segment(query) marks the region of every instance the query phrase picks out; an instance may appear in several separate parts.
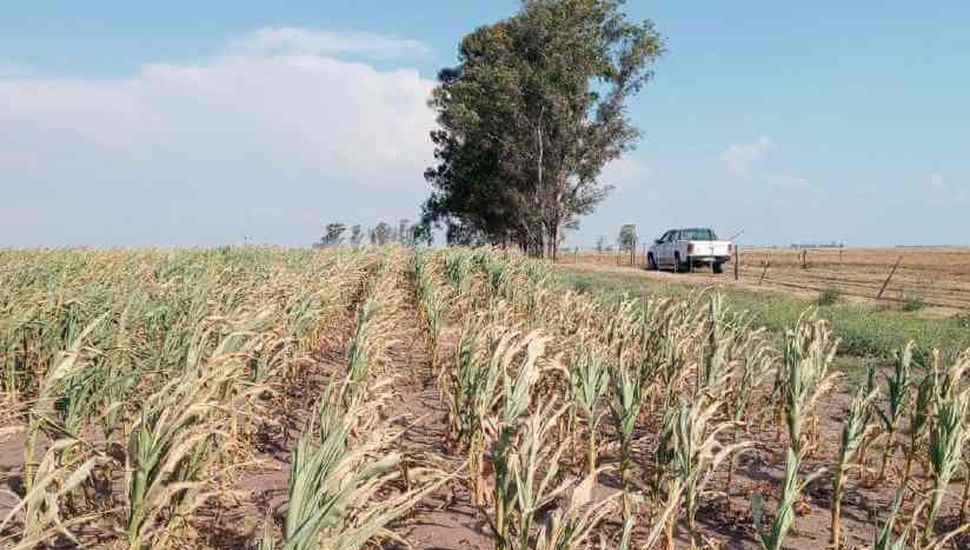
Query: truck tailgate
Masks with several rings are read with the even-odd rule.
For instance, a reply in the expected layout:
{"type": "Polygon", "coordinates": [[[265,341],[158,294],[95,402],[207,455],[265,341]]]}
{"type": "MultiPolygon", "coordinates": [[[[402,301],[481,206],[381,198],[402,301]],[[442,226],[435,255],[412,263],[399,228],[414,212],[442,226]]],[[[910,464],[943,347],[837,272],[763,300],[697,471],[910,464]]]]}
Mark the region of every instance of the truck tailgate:
{"type": "Polygon", "coordinates": [[[691,241],[693,248],[692,256],[707,256],[726,257],[730,256],[730,241],[691,241]]]}

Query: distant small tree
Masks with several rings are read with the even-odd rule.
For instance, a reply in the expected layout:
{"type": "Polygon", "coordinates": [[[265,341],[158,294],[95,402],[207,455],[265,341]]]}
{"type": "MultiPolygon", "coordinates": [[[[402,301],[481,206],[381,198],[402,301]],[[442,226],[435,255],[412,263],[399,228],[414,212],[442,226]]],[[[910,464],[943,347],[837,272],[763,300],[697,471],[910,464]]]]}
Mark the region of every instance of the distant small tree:
{"type": "Polygon", "coordinates": [[[631,264],[634,261],[638,238],[635,224],[624,224],[620,230],[617,241],[620,250],[629,252],[631,257],[631,264]]]}
{"type": "Polygon", "coordinates": [[[384,222],[380,222],[370,231],[370,240],[372,245],[382,246],[390,242],[394,236],[393,231],[390,225],[384,222]]]}
{"type": "Polygon", "coordinates": [[[397,241],[403,245],[409,245],[412,238],[411,225],[410,221],[406,218],[399,219],[397,231],[395,235],[397,241]]]}
{"type": "Polygon", "coordinates": [[[346,226],[342,223],[335,222],[327,224],[325,231],[325,235],[320,239],[319,246],[323,247],[336,246],[340,245],[342,241],[342,236],[346,229],[346,226]]]}
{"type": "Polygon", "coordinates": [[[604,250],[606,246],[606,237],[604,236],[598,236],[596,242],[596,249],[598,253],[602,253],[604,250]]]}
{"type": "Polygon", "coordinates": [[[360,246],[363,236],[362,227],[358,224],[354,224],[350,229],[350,244],[355,247],[360,246]]]}
{"type": "Polygon", "coordinates": [[[419,224],[421,223],[412,225],[410,229],[411,235],[411,243],[416,246],[416,245],[423,244],[430,247],[433,243],[433,236],[431,230],[431,226],[428,224],[419,224]]]}
{"type": "Polygon", "coordinates": [[[627,251],[635,249],[637,242],[637,232],[635,224],[624,224],[621,228],[618,236],[617,243],[621,250],[627,251]]]}

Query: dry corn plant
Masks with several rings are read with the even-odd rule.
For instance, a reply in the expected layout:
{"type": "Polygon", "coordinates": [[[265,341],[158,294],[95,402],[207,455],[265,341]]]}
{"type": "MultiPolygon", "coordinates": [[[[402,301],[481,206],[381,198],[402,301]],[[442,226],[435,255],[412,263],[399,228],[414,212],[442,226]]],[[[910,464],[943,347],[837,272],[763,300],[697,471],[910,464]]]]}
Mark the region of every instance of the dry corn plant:
{"type": "Polygon", "coordinates": [[[595,474],[597,466],[597,434],[600,422],[605,413],[601,409],[600,404],[606,392],[610,380],[608,362],[601,352],[588,348],[572,359],[569,368],[570,394],[573,404],[582,413],[587,429],[586,461],[587,467],[587,475],[591,476],[595,474]]]}
{"type": "MultiPolygon", "coordinates": [[[[51,254],[34,267],[37,257],[27,253],[0,294],[0,312],[18,306],[23,313],[0,321],[1,382],[21,394],[31,434],[25,447],[25,484],[42,483],[20,509],[36,525],[51,518],[64,527],[85,519],[89,509],[112,516],[103,506],[110,501],[112,461],[98,462],[96,474],[80,480],[78,490],[64,491],[75,471],[84,471],[88,459],[124,451],[117,437],[128,440],[129,477],[126,481],[125,523],[133,538],[146,537],[159,546],[169,530],[153,529],[151,517],[177,518],[188,513],[199,499],[200,479],[215,480],[211,467],[232,452],[251,452],[240,438],[251,421],[250,398],[301,358],[322,332],[318,317],[340,311],[344,296],[329,289],[358,286],[365,260],[312,253],[282,253],[265,249],[223,249],[210,251],[162,252],[98,252],[64,251],[51,254]],[[38,475],[34,452],[41,432],[48,441],[57,441],[44,455],[45,474],[38,475]],[[177,391],[165,382],[175,380],[188,384],[192,378],[199,387],[177,391]],[[232,371],[232,382],[221,384],[215,379],[224,367],[232,371]],[[91,433],[99,441],[98,426],[105,441],[93,447],[80,438],[91,433]],[[186,419],[177,404],[200,405],[186,419]],[[57,495],[57,515],[52,515],[51,495],[57,495]],[[167,388],[178,395],[162,395],[167,388]]],[[[6,256],[0,270],[9,269],[6,256]]]]}
{"type": "Polygon", "coordinates": [[[627,358],[621,354],[608,368],[610,387],[610,412],[619,442],[619,471],[623,495],[623,506],[624,518],[632,514],[629,490],[630,484],[630,470],[635,428],[645,400],[647,391],[639,376],[639,372],[627,363],[627,358]]]}
{"type": "Polygon", "coordinates": [[[401,259],[396,250],[388,250],[382,258],[361,305],[358,309],[347,355],[347,374],[343,382],[345,387],[341,392],[347,400],[346,405],[351,405],[354,401],[364,398],[369,384],[369,377],[384,375],[383,365],[390,363],[385,353],[396,341],[395,335],[401,325],[399,317],[405,309],[406,295],[399,282],[404,278],[401,259]]]}
{"type": "Polygon", "coordinates": [[[615,497],[597,501],[592,497],[598,471],[594,471],[578,484],[570,478],[560,480],[559,467],[562,456],[568,446],[568,441],[554,442],[554,434],[569,405],[560,406],[556,397],[538,400],[535,410],[528,412],[521,406],[530,382],[538,373],[530,364],[533,352],[541,355],[541,343],[528,352],[522,366],[528,373],[518,372],[513,383],[507,383],[503,395],[502,414],[493,459],[496,476],[496,506],[492,524],[498,550],[554,549],[569,550],[580,548],[596,525],[614,509],[615,497]],[[550,512],[547,522],[535,529],[540,512],[558,501],[562,504],[550,512]],[[569,498],[563,498],[571,491],[569,498]]]}
{"type": "Polygon", "coordinates": [[[430,264],[421,252],[415,250],[412,259],[411,276],[420,310],[425,322],[428,342],[428,350],[432,371],[437,373],[438,363],[438,350],[443,318],[443,305],[436,291],[436,286],[430,271],[430,264]]]}
{"type": "Polygon", "coordinates": [[[697,374],[694,393],[696,397],[703,393],[714,395],[722,394],[726,390],[727,383],[732,371],[731,366],[736,334],[722,304],[722,298],[720,294],[714,293],[709,296],[708,303],[708,315],[706,321],[707,340],[703,359],[697,374]]]}
{"type": "Polygon", "coordinates": [[[911,476],[913,461],[921,458],[922,452],[930,422],[931,408],[934,399],[936,387],[936,382],[934,373],[928,373],[922,378],[917,386],[915,400],[909,416],[909,440],[903,472],[901,486],[908,486],[911,476]]]}
{"type": "Polygon", "coordinates": [[[609,312],[596,300],[592,300],[587,296],[570,291],[550,293],[548,299],[542,303],[536,314],[537,318],[542,319],[545,325],[557,327],[559,336],[566,340],[579,339],[583,341],[598,341],[602,339],[601,331],[609,312]]]}
{"type": "Polygon", "coordinates": [[[488,431],[487,418],[493,414],[498,402],[498,389],[515,355],[515,333],[511,332],[493,337],[484,350],[480,350],[482,337],[488,337],[473,320],[465,327],[459,344],[456,369],[452,373],[446,394],[453,426],[453,436],[460,447],[467,453],[469,490],[476,505],[483,507],[486,503],[487,484],[484,477],[485,454],[487,442],[495,434],[488,431]]]}
{"type": "MultiPolygon", "coordinates": [[[[549,419],[539,416],[530,420],[525,416],[532,403],[532,392],[541,375],[541,369],[538,363],[545,351],[546,340],[534,332],[522,337],[512,333],[498,340],[502,344],[493,349],[491,361],[501,366],[499,396],[494,412],[483,418],[483,431],[489,439],[485,444],[489,449],[494,478],[493,491],[493,513],[490,519],[498,550],[510,550],[522,534],[514,529],[531,524],[533,510],[529,510],[529,503],[535,503],[542,493],[536,493],[535,485],[530,485],[531,494],[520,494],[520,488],[525,488],[526,479],[522,477],[532,462],[522,463],[536,457],[540,451],[545,455],[544,440],[556,422],[542,423],[549,419]],[[522,435],[531,429],[528,435],[522,435]]],[[[563,410],[555,412],[557,420],[563,410]]],[[[561,453],[561,449],[554,452],[556,457],[561,453]]],[[[551,410],[545,411],[547,417],[551,410]]]]}
{"type": "Polygon", "coordinates": [[[535,550],[570,550],[579,549],[590,537],[592,530],[608,516],[616,511],[615,498],[605,498],[598,501],[594,498],[594,490],[596,486],[596,474],[590,475],[573,487],[565,507],[553,510],[547,523],[540,527],[534,546],[535,550]]]}
{"type": "Polygon", "coordinates": [[[473,258],[474,262],[482,272],[486,283],[483,288],[483,296],[484,304],[502,299],[508,299],[514,290],[510,282],[513,268],[505,258],[501,258],[497,252],[488,248],[479,248],[474,253],[473,258]]]}
{"type": "Polygon", "coordinates": [[[938,386],[938,394],[928,448],[928,458],[931,468],[931,485],[929,502],[926,514],[926,524],[922,537],[923,544],[930,542],[936,527],[936,521],[942,506],[944,496],[950,482],[961,462],[961,455],[970,432],[967,428],[967,417],[970,412],[970,388],[962,388],[964,373],[970,364],[970,355],[964,354],[947,369],[938,386]]]}
{"type": "Polygon", "coordinates": [[[901,419],[908,405],[910,384],[910,365],[912,361],[912,342],[909,342],[896,358],[892,373],[886,377],[887,387],[886,410],[879,406],[875,409],[882,423],[882,430],[886,437],[881,463],[877,479],[884,480],[887,467],[891,460],[896,446],[896,434],[901,419]]]}
{"type": "Polygon", "coordinates": [[[533,412],[524,417],[516,417],[515,421],[518,425],[513,432],[507,431],[501,436],[507,438],[499,447],[502,474],[496,467],[497,484],[500,477],[504,508],[497,511],[495,519],[496,549],[525,550],[533,547],[530,541],[536,516],[540,510],[550,504],[569,487],[565,482],[555,487],[561,457],[566,448],[564,444],[555,444],[551,441],[553,432],[566,409],[552,399],[538,404],[533,412]]]}
{"type": "Polygon", "coordinates": [[[906,489],[902,488],[895,492],[890,508],[889,514],[881,527],[877,533],[872,548],[874,550],[905,550],[907,547],[907,540],[914,526],[913,522],[908,523],[899,535],[894,539],[896,528],[896,523],[899,516],[905,490],[906,489]]]}
{"type": "MultiPolygon", "coordinates": [[[[866,425],[875,424],[876,428],[867,433],[860,443],[857,453],[857,461],[864,476],[868,468],[867,454],[870,446],[880,435],[880,423],[878,421],[878,414],[874,403],[870,403],[864,412],[863,423],[866,425]]],[[[867,394],[878,393],[878,388],[877,369],[875,363],[870,363],[867,369],[866,382],[865,386],[867,394]]]]}
{"type": "Polygon", "coordinates": [[[444,274],[447,280],[455,290],[456,297],[464,297],[468,291],[471,284],[471,258],[465,250],[461,249],[450,249],[442,253],[443,267],[444,274]]]}
{"type": "MultiPolygon", "coordinates": [[[[738,358],[734,363],[731,377],[735,383],[727,395],[729,413],[736,427],[733,431],[734,442],[739,442],[748,425],[746,421],[751,411],[752,403],[757,403],[757,398],[769,376],[776,369],[777,353],[767,340],[763,329],[748,331],[745,325],[745,330],[737,332],[740,338],[736,352],[738,358]]],[[[726,489],[730,490],[736,465],[737,454],[732,454],[727,468],[726,489]]],[[[766,407],[761,403],[762,410],[766,407]]]]}
{"type": "Polygon", "coordinates": [[[897,524],[900,517],[903,502],[907,487],[900,487],[894,494],[887,517],[877,532],[872,546],[872,550],[905,550],[909,548],[921,550],[941,550],[952,547],[947,544],[955,538],[970,529],[970,524],[962,523],[952,530],[939,536],[932,535],[927,539],[921,540],[918,525],[918,520],[922,511],[929,503],[932,497],[925,499],[919,499],[914,503],[913,508],[909,521],[900,529],[897,524]]]}
{"type": "Polygon", "coordinates": [[[693,343],[704,331],[703,310],[694,306],[693,298],[679,302],[669,299],[655,301],[651,300],[646,303],[644,337],[641,354],[645,361],[642,371],[644,379],[657,381],[663,390],[661,410],[665,410],[669,407],[675,407],[679,395],[685,391],[689,378],[697,372],[697,358],[691,355],[697,354],[693,343]]]}
{"type": "MultiPolygon", "coordinates": [[[[970,436],[966,436],[962,456],[964,481],[962,494],[960,502],[960,507],[959,520],[961,524],[967,524],[968,507],[970,507],[970,436]]],[[[965,424],[970,424],[970,418],[966,418],[965,424]]]]}
{"type": "Polygon", "coordinates": [[[855,395],[843,421],[838,459],[833,475],[831,505],[830,544],[836,549],[841,548],[841,540],[842,502],[846,478],[852,467],[856,465],[857,453],[860,445],[874,426],[865,424],[866,410],[877,395],[873,393],[866,393],[864,388],[860,388],[855,395]]]}
{"type": "MultiPolygon", "coordinates": [[[[299,440],[292,452],[288,489],[288,496],[281,548],[295,550],[323,549],[356,550],[376,539],[388,538],[404,542],[385,528],[389,523],[403,516],[426,494],[451,478],[433,469],[413,468],[408,470],[409,481],[417,485],[399,492],[394,486],[401,476],[402,456],[388,449],[395,436],[385,430],[377,429],[359,430],[360,426],[374,425],[380,399],[356,403],[346,410],[339,389],[321,398],[317,422],[299,440]]],[[[258,548],[269,550],[278,546],[268,524],[258,548]]]]}
{"type": "Polygon", "coordinates": [[[367,382],[367,378],[371,370],[371,363],[375,353],[375,345],[372,341],[374,338],[372,334],[374,321],[379,305],[376,299],[369,297],[361,304],[356,317],[355,326],[348,351],[346,376],[344,380],[344,387],[341,393],[347,399],[346,404],[350,405],[358,400],[367,382]]]}
{"type": "MultiPolygon", "coordinates": [[[[699,396],[691,404],[681,400],[674,424],[671,453],[673,458],[673,488],[667,492],[682,493],[685,525],[690,536],[692,548],[697,546],[698,540],[695,518],[700,500],[704,495],[706,486],[721,463],[730,456],[751,445],[745,441],[724,445],[718,439],[720,434],[735,427],[732,421],[719,421],[714,418],[723,403],[716,398],[699,396]]],[[[672,527],[667,527],[667,548],[673,548],[672,527]]],[[[672,516],[668,521],[673,522],[672,516]]]]}
{"type": "Polygon", "coordinates": [[[35,456],[38,437],[44,427],[57,427],[55,404],[66,392],[65,383],[69,383],[83,373],[91,364],[90,359],[81,355],[87,355],[88,350],[82,349],[84,341],[104,318],[100,318],[85,326],[74,339],[69,349],[59,355],[48,372],[40,377],[38,396],[28,411],[27,438],[24,445],[23,458],[23,474],[25,492],[30,492],[34,477],[35,456]]]}
{"type": "Polygon", "coordinates": [[[245,355],[240,353],[222,353],[218,350],[208,360],[165,385],[146,399],[130,431],[126,455],[125,476],[126,515],[125,530],[129,548],[140,548],[143,543],[156,537],[166,537],[170,521],[160,533],[156,532],[156,521],[163,512],[183,517],[201,502],[200,491],[212,478],[209,469],[224,446],[234,414],[233,409],[245,402],[248,394],[258,392],[261,388],[245,385],[245,355]]]}
{"type": "MultiPolygon", "coordinates": [[[[699,359],[689,342],[702,332],[701,314],[694,311],[694,306],[665,299],[661,300],[648,300],[644,310],[640,354],[641,358],[640,379],[643,383],[660,390],[660,427],[653,453],[653,476],[650,484],[655,498],[664,498],[665,508],[676,510],[679,505],[677,494],[682,488],[663,488],[664,475],[669,477],[674,457],[673,448],[679,398],[688,391],[691,376],[697,373],[697,363],[699,359]]],[[[653,400],[658,392],[651,392],[649,399],[653,400]]]]}
{"type": "Polygon", "coordinates": [[[753,513],[762,547],[768,550],[779,550],[794,521],[794,506],[804,487],[822,474],[824,470],[817,471],[800,480],[800,467],[807,451],[805,421],[812,416],[816,404],[820,397],[830,390],[837,375],[828,372],[838,346],[838,340],[833,340],[826,322],[802,319],[794,329],[786,331],[781,381],[781,387],[785,421],[789,438],[784,482],[780,501],[776,508],[773,522],[767,531],[762,526],[762,501],[760,495],[756,495],[752,503],[753,513]]]}
{"type": "Polygon", "coordinates": [[[30,489],[0,522],[0,533],[20,515],[21,533],[0,540],[3,547],[13,549],[27,549],[39,547],[56,537],[61,536],[79,546],[83,545],[71,532],[71,528],[99,518],[100,513],[91,513],[67,518],[61,513],[63,500],[84,483],[98,465],[108,463],[111,459],[97,452],[84,442],[70,438],[62,438],[52,442],[37,465],[30,489]],[[74,458],[66,462],[63,457],[79,447],[83,447],[87,453],[70,453],[74,458]]]}
{"type": "Polygon", "coordinates": [[[441,270],[446,284],[447,297],[443,299],[448,305],[446,309],[450,311],[453,317],[459,319],[469,314],[477,308],[488,307],[491,284],[476,268],[482,263],[476,259],[478,252],[465,248],[456,247],[446,249],[437,254],[441,257],[441,270]]]}

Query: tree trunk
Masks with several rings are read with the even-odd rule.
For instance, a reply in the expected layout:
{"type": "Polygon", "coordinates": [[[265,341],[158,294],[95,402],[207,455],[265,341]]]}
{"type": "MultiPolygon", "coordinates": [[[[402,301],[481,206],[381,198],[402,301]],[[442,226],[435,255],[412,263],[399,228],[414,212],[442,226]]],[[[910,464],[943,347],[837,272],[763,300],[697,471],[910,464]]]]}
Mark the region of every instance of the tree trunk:
{"type": "Polygon", "coordinates": [[[560,232],[558,222],[552,226],[552,233],[550,237],[550,253],[552,261],[555,262],[558,256],[559,240],[559,236],[560,232]]]}
{"type": "MultiPolygon", "coordinates": [[[[536,128],[537,150],[537,180],[535,186],[535,194],[540,212],[540,221],[544,216],[542,194],[544,178],[544,139],[542,121],[543,123],[544,105],[540,110],[536,128]]],[[[546,251],[546,243],[541,241],[538,255],[541,259],[546,251]]],[[[545,242],[545,231],[540,229],[540,239],[545,242]]]]}

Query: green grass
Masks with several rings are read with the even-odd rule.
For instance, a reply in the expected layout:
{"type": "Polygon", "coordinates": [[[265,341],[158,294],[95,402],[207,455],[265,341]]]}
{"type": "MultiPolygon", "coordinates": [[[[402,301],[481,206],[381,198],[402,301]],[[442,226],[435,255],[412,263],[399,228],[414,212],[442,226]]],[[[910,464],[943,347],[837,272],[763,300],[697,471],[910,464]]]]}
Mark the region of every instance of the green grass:
{"type": "MultiPolygon", "coordinates": [[[[967,315],[944,318],[928,318],[916,312],[893,309],[878,309],[868,305],[847,303],[837,303],[819,306],[817,300],[800,298],[779,292],[722,288],[726,305],[736,310],[748,310],[754,315],[757,322],[770,330],[779,332],[793,325],[806,310],[817,309],[820,317],[829,320],[835,333],[842,341],[840,353],[848,356],[887,358],[911,339],[916,345],[918,358],[931,349],[939,349],[945,356],[952,355],[970,347],[970,331],[967,326],[967,315]]],[[[570,287],[587,291],[610,293],[628,293],[633,295],[677,297],[700,291],[701,287],[688,283],[663,283],[643,277],[634,271],[629,274],[582,272],[561,267],[558,271],[563,281],[570,287]]]]}

